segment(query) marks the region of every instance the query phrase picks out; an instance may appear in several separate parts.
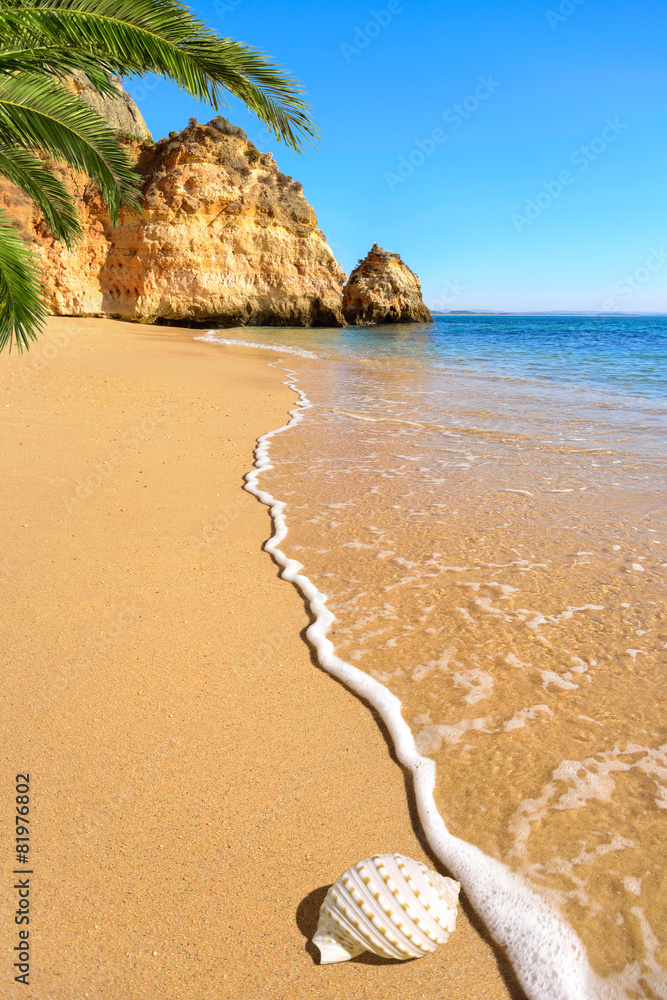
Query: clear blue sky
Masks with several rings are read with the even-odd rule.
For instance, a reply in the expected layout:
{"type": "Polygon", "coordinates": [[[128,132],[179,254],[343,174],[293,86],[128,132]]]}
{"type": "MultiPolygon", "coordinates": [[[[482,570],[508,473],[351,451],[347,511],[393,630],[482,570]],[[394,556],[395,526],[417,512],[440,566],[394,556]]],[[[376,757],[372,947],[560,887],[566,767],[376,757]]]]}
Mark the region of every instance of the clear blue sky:
{"type": "MultiPolygon", "coordinates": [[[[325,6],[293,0],[200,0],[193,10],[221,34],[252,45],[269,54],[304,82],[323,139],[300,156],[276,143],[236,100],[226,115],[245,130],[260,149],[272,151],[281,170],[299,180],[342,267],[349,272],[375,241],[401,256],[421,278],[425,301],[434,308],[522,310],[576,309],[667,312],[667,5],[661,0],[511,0],[330,0],[325,6]]],[[[190,114],[206,122],[213,114],[165,82],[149,79],[128,84],[155,138],[184,127],[190,114]]]]}

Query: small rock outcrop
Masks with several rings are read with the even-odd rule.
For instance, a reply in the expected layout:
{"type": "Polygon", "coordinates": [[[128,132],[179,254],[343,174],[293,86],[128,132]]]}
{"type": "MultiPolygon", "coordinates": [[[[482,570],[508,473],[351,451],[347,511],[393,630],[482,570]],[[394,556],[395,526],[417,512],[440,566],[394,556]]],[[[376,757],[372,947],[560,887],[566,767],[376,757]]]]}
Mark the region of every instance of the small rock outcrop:
{"type": "Polygon", "coordinates": [[[118,97],[104,97],[92,86],[84,73],[80,71],[74,71],[70,78],[71,88],[79,95],[95,108],[102,117],[106,119],[112,129],[121,135],[141,141],[152,142],[152,136],[137,106],[128,93],[123,90],[119,79],[114,78],[114,82],[122,92],[118,97]]]}
{"type": "Polygon", "coordinates": [[[414,322],[427,323],[434,322],[430,312],[423,302],[419,279],[404,263],[398,254],[387,252],[375,243],[368,254],[352,272],[343,291],[343,311],[346,321],[353,325],[365,325],[414,322]]]}

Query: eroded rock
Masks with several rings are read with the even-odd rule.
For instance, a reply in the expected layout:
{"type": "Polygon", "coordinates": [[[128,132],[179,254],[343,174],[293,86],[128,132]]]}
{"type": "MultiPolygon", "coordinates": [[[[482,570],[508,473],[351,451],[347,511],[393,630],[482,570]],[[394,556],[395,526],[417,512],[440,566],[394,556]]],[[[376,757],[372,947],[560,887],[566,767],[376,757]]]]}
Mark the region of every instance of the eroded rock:
{"type": "Polygon", "coordinates": [[[150,323],[158,321],[193,322],[227,325],[342,326],[342,286],[346,276],[335,259],[299,184],[279,172],[271,154],[261,154],[245,137],[243,131],[219,119],[212,125],[193,124],[174,136],[155,143],[124,140],[142,179],[144,214],[135,218],[122,208],[117,228],[113,226],[96,184],[62,165],[53,167],[74,196],[84,229],[84,240],[71,251],[55,240],[29,199],[5,181],[0,179],[0,204],[7,206],[16,225],[29,238],[44,266],[48,302],[54,315],[105,316],[150,323]]]}
{"type": "Polygon", "coordinates": [[[398,254],[388,252],[375,243],[366,257],[353,271],[343,291],[343,311],[346,321],[353,325],[364,325],[413,322],[428,323],[433,322],[431,314],[423,301],[419,279],[404,263],[398,254]]]}
{"type": "Polygon", "coordinates": [[[122,135],[142,141],[152,141],[152,136],[136,104],[128,93],[123,90],[119,79],[114,78],[114,82],[121,90],[119,97],[107,97],[100,95],[96,89],[92,87],[84,72],[74,71],[71,76],[71,83],[72,89],[94,107],[108,122],[115,131],[122,135]]]}

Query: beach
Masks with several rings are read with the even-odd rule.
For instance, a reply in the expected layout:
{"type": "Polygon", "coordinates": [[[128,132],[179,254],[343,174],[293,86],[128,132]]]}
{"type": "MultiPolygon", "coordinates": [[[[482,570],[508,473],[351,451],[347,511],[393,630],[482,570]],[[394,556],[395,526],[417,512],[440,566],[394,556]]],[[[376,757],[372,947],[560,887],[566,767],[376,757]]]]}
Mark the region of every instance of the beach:
{"type": "MultiPolygon", "coordinates": [[[[387,963],[368,957],[322,969],[309,941],[325,889],[352,864],[374,853],[398,851],[433,866],[411,816],[410,790],[370,709],[316,666],[302,633],[309,620],[302,600],[260,548],[271,532],[268,510],[242,489],[258,436],[285,423],[295,400],[268,351],[198,344],[195,331],[59,317],[27,355],[3,357],[0,409],[4,433],[2,601],[2,825],[13,828],[15,774],[30,773],[30,986],[16,984],[6,962],[0,996],[176,1000],[187,997],[245,1000],[401,996],[401,1000],[520,997],[508,970],[462,903],[455,935],[437,953],[417,962],[387,963]]],[[[6,840],[1,918],[4,955],[17,944],[12,844],[6,840]]]]}
{"type": "Polygon", "coordinates": [[[434,802],[424,784],[415,785],[428,843],[442,864],[451,870],[496,940],[505,943],[526,992],[537,1000],[666,995],[662,880],[667,757],[660,691],[664,675],[664,413],[665,329],[664,319],[541,317],[436,317],[434,324],[319,330],[243,328],[212,331],[206,339],[220,349],[265,346],[299,393],[299,412],[286,433],[270,434],[270,464],[259,476],[265,502],[280,499],[273,550],[318,610],[318,620],[309,630],[322,664],[382,712],[404,765],[416,774],[435,763],[434,802]],[[562,920],[548,929],[535,917],[546,902],[545,920],[562,920]],[[289,534],[280,541],[283,503],[289,534]]]}

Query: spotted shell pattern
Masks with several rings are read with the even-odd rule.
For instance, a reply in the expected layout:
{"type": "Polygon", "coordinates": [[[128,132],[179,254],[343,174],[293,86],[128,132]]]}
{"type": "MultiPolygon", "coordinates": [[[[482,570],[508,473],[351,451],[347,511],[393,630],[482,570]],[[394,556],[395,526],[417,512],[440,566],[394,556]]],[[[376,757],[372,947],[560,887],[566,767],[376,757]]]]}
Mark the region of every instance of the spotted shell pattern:
{"type": "Polygon", "coordinates": [[[374,855],[358,863],[344,874],[330,889],[321,907],[317,931],[313,939],[321,954],[321,965],[348,960],[366,950],[386,958],[405,959],[422,957],[447,941],[455,926],[460,883],[429,870],[421,863],[399,854],[374,855]]]}

